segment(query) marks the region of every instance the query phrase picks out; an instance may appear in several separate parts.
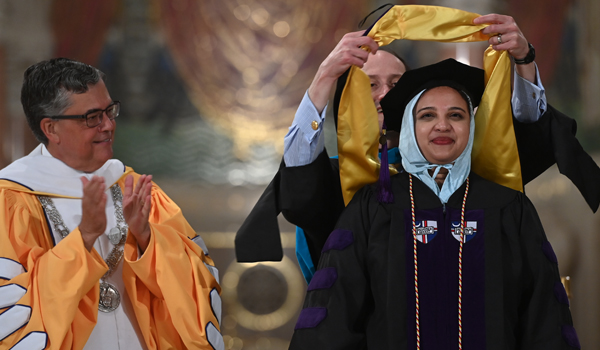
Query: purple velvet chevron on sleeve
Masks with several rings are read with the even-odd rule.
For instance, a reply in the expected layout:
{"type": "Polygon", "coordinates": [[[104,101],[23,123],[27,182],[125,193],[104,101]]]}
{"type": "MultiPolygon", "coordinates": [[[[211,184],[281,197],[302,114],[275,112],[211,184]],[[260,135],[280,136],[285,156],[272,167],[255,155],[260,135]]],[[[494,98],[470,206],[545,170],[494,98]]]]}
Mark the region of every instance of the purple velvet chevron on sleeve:
{"type": "Polygon", "coordinates": [[[306,308],[302,310],[298,318],[295,328],[295,330],[309,328],[313,328],[319,325],[321,321],[323,321],[327,315],[327,309],[320,307],[315,307],[311,308],[306,308]]]}
{"type": "Polygon", "coordinates": [[[337,279],[338,275],[337,276],[337,271],[335,267],[322,268],[324,269],[317,270],[308,286],[307,291],[310,291],[320,289],[326,289],[331,288],[337,279]]]}
{"type": "Polygon", "coordinates": [[[554,293],[557,300],[560,303],[568,306],[570,303],[565,289],[562,283],[560,282],[556,282],[554,286],[554,293]]]}
{"type": "Polygon", "coordinates": [[[327,240],[322,250],[322,253],[326,252],[330,250],[343,250],[354,242],[354,237],[352,231],[341,229],[335,229],[330,235],[327,240]]]}
{"type": "Polygon", "coordinates": [[[581,349],[580,343],[576,332],[574,327],[567,325],[563,325],[561,328],[562,335],[565,340],[567,344],[574,348],[581,349]]]}

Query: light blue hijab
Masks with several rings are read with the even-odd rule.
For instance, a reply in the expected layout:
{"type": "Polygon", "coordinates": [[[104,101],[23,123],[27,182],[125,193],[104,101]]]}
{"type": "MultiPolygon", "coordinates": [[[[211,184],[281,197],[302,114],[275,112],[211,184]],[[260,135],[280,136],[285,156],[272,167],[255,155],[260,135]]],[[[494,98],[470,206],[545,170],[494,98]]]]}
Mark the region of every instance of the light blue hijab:
{"type": "Polygon", "coordinates": [[[471,160],[471,153],[473,145],[475,123],[472,104],[470,100],[468,102],[470,117],[470,126],[469,139],[465,148],[461,154],[453,163],[440,165],[429,163],[422,154],[418,146],[415,133],[415,118],[414,113],[416,105],[422,95],[427,90],[423,90],[412,99],[405,108],[401,127],[399,148],[402,159],[402,165],[407,172],[417,177],[429,187],[440,199],[443,204],[447,203],[450,197],[466,180],[470,172],[471,160]],[[442,166],[448,170],[448,174],[441,188],[438,185],[434,180],[442,166]],[[429,174],[428,169],[435,168],[433,175],[429,174]]]}

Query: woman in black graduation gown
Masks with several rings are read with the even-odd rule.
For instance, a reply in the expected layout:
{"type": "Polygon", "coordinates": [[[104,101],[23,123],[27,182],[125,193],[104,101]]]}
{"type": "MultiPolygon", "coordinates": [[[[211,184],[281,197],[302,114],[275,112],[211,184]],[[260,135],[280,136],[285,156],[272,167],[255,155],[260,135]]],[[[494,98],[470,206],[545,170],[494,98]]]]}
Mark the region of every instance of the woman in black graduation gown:
{"type": "Polygon", "coordinates": [[[560,280],[556,257],[546,237],[534,207],[524,194],[488,181],[470,171],[470,158],[474,132],[473,107],[479,103],[484,88],[478,70],[450,59],[406,73],[382,103],[388,127],[402,121],[400,148],[405,171],[391,178],[392,203],[381,203],[377,200],[380,189],[377,184],[364,187],[354,196],[325,244],[318,269],[308,287],[304,307],[297,322],[290,349],[529,349],[577,349],[579,345],[568,306],[569,302],[560,280]],[[390,111],[399,108],[404,111],[403,117],[390,117],[390,111]]]}

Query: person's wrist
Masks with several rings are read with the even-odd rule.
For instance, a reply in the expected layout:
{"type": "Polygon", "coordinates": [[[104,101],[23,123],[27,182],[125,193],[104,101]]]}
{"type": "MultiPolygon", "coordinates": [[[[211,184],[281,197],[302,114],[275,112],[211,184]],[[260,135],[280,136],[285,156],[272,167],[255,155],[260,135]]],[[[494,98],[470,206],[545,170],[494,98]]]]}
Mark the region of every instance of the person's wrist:
{"type": "Polygon", "coordinates": [[[91,251],[96,240],[99,235],[87,230],[86,228],[79,226],[79,229],[84,245],[88,251],[91,251]]]}
{"type": "Polygon", "coordinates": [[[139,248],[142,253],[144,253],[148,246],[150,241],[151,231],[150,227],[148,226],[139,234],[134,234],[130,229],[130,233],[133,235],[137,242],[139,248]]]}
{"type": "Polygon", "coordinates": [[[308,96],[314,106],[317,110],[320,115],[327,103],[329,99],[330,93],[335,85],[336,80],[323,75],[317,75],[314,79],[307,91],[308,96]]]}
{"type": "Polygon", "coordinates": [[[534,46],[530,43],[528,43],[529,50],[527,54],[522,58],[519,58],[513,57],[515,64],[519,64],[520,65],[532,63],[535,59],[535,51],[534,46]]]}

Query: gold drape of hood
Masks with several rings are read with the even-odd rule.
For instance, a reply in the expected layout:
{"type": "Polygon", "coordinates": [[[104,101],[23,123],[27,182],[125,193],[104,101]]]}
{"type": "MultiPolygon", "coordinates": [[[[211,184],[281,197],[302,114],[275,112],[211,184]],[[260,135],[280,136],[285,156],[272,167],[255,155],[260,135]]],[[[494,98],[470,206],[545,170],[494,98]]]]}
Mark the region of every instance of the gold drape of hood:
{"type": "MultiPolygon", "coordinates": [[[[507,51],[495,51],[489,46],[484,55],[484,66],[486,87],[476,114],[476,123],[474,143],[472,154],[472,170],[486,179],[519,191],[523,190],[520,166],[512,120],[510,78],[511,66],[507,51]]],[[[369,77],[359,68],[352,65],[339,104],[337,140],[342,188],[345,204],[349,203],[356,191],[366,184],[376,182],[379,174],[378,141],[379,135],[377,112],[372,99],[369,77]]],[[[487,25],[474,25],[472,20],[480,15],[455,9],[432,6],[407,5],[393,7],[376,22],[368,34],[381,46],[398,39],[446,42],[464,42],[487,41],[489,37],[479,32],[487,25]]]]}

